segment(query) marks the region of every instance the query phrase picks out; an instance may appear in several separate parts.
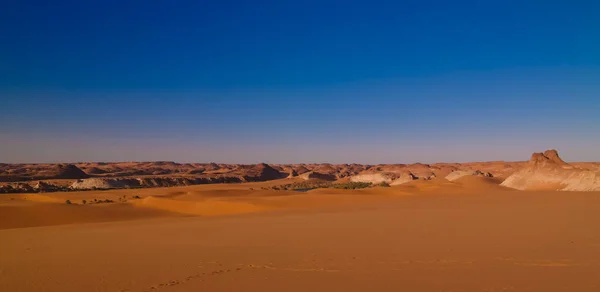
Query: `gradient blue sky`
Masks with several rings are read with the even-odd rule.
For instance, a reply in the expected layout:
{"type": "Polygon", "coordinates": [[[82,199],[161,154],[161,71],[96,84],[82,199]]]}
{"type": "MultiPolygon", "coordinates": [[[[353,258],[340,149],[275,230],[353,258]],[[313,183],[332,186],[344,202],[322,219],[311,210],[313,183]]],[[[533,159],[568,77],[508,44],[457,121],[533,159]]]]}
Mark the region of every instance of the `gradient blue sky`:
{"type": "Polygon", "coordinates": [[[532,152],[556,147],[567,161],[600,160],[600,1],[588,1],[304,1],[43,1],[7,0],[0,5],[0,162],[114,161],[169,160],[182,162],[281,163],[299,162],[370,163],[396,163],[450,161],[526,160],[532,152]]]}

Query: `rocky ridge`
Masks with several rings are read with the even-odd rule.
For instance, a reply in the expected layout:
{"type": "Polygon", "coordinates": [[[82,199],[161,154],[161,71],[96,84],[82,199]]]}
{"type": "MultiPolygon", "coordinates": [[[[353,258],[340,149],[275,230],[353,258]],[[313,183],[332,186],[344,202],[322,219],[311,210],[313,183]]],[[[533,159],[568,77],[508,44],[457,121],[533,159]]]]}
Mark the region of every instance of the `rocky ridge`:
{"type": "Polygon", "coordinates": [[[506,162],[502,161],[465,163],[405,164],[386,164],[372,165],[350,164],[268,164],[264,163],[249,165],[206,163],[178,163],[165,161],[151,162],[125,162],[115,163],[93,162],[66,164],[12,164],[0,163],[0,193],[25,193],[123,188],[169,187],[201,184],[255,182],[285,179],[305,181],[346,182],[398,185],[417,180],[427,180],[435,178],[443,178],[452,181],[468,176],[494,177],[498,181],[504,180],[503,186],[522,190],[535,189],[578,190],[600,190],[600,163],[568,163],[562,160],[556,150],[549,150],[542,153],[534,153],[528,162],[506,162]]]}

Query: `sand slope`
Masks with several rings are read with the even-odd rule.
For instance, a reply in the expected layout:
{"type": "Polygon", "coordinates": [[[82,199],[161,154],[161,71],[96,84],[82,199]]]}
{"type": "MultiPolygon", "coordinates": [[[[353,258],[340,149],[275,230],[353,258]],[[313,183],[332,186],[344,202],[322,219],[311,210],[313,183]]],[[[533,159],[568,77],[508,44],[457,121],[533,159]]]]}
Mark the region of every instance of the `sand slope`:
{"type": "Polygon", "coordinates": [[[164,198],[159,198],[150,196],[140,200],[133,201],[132,204],[137,207],[149,209],[165,210],[172,212],[192,215],[211,216],[248,213],[264,211],[268,208],[245,202],[228,202],[216,200],[203,200],[199,201],[179,200],[164,198]]]}
{"type": "MultiPolygon", "coordinates": [[[[332,193],[321,190],[300,195],[270,196],[266,199],[281,203],[280,208],[289,203],[354,200],[360,204],[323,205],[297,209],[281,208],[274,212],[218,217],[155,217],[151,220],[143,220],[0,230],[0,291],[319,291],[560,291],[597,292],[600,284],[600,231],[594,222],[600,221],[599,193],[529,192],[509,191],[484,178],[467,177],[454,182],[418,181],[395,187],[366,189],[359,191],[336,190],[332,193]],[[410,189],[413,195],[395,196],[391,194],[410,189]]],[[[181,200],[203,195],[194,193],[195,187],[180,188],[169,200],[181,200]]],[[[263,200],[246,193],[230,200],[263,200]]],[[[45,203],[49,206],[68,206],[45,203]]]]}
{"type": "Polygon", "coordinates": [[[155,217],[176,216],[180,215],[159,210],[145,209],[136,208],[130,205],[124,204],[115,204],[108,206],[81,206],[61,204],[45,203],[40,204],[12,205],[0,205],[0,229],[31,227],[83,223],[122,221],[155,217]]]}

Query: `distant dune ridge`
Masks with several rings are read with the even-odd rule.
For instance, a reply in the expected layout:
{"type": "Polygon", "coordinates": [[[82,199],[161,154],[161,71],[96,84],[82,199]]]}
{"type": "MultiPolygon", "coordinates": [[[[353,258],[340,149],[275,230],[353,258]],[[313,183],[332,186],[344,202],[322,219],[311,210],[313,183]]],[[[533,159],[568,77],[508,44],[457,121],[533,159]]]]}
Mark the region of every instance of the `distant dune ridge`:
{"type": "Polygon", "coordinates": [[[594,171],[577,168],[563,161],[559,156],[557,150],[548,150],[543,153],[534,153],[525,167],[510,176],[500,185],[521,190],[553,190],[576,191],[600,191],[600,173],[594,171]]]}
{"type": "Polygon", "coordinates": [[[415,180],[429,180],[435,178],[444,178],[448,181],[456,181],[464,177],[474,177],[493,178],[493,182],[502,182],[501,186],[522,190],[550,190],[585,191],[600,190],[600,163],[567,163],[561,159],[556,150],[548,150],[542,153],[534,153],[528,162],[507,162],[501,161],[462,163],[410,164],[386,164],[372,165],[350,164],[270,164],[262,163],[250,165],[206,163],[188,163],[182,164],[168,161],[146,162],[126,162],[114,163],[92,162],[69,164],[0,164],[0,193],[25,193],[104,189],[168,187],[202,184],[256,182],[275,180],[279,179],[320,181],[361,182],[376,184],[402,185],[415,180]]]}

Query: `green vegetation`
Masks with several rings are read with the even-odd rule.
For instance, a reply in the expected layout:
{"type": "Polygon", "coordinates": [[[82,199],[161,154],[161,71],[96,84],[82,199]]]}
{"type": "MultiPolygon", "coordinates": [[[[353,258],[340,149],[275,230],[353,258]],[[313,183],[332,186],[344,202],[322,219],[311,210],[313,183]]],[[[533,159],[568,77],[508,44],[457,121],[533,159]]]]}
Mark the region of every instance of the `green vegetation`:
{"type": "Polygon", "coordinates": [[[330,188],[341,189],[358,189],[367,188],[372,186],[372,183],[362,182],[348,182],[350,183],[338,184],[334,184],[330,186],[330,188]]]}
{"type": "Polygon", "coordinates": [[[326,188],[328,187],[332,184],[329,182],[297,182],[295,183],[287,184],[275,186],[267,187],[263,187],[260,189],[267,190],[301,190],[305,189],[326,188]]]}
{"type": "Polygon", "coordinates": [[[323,188],[327,188],[331,186],[333,184],[330,182],[312,182],[308,183],[298,183],[293,186],[293,189],[310,189],[323,188]]]}
{"type": "Polygon", "coordinates": [[[114,201],[109,199],[101,200],[103,199],[97,200],[99,199],[93,199],[93,201],[91,201],[87,202],[86,200],[82,200],[82,204],[97,204],[110,203],[114,203],[114,201]]]}
{"type": "MultiPolygon", "coordinates": [[[[327,182],[308,182],[298,182],[290,184],[281,185],[269,187],[267,188],[263,187],[262,189],[279,190],[307,190],[321,188],[349,189],[359,189],[371,187],[374,185],[372,183],[360,182],[337,183],[327,182]]],[[[386,184],[385,186],[390,186],[386,184]]],[[[383,184],[379,186],[384,186],[383,184]]]]}

